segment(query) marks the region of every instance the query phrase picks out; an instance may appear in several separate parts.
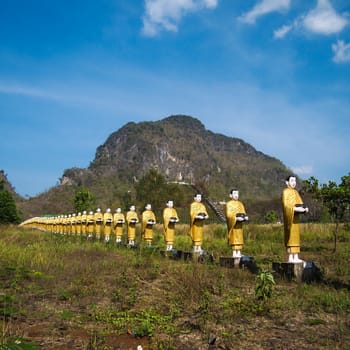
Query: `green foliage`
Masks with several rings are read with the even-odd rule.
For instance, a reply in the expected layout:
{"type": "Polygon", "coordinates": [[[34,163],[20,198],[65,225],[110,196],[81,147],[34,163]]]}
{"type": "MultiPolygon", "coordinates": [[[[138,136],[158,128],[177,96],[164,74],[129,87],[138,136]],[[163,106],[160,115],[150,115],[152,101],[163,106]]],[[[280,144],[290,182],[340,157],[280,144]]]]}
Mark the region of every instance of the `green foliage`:
{"type": "Polygon", "coordinates": [[[182,188],[176,184],[168,184],[164,176],[155,168],[150,168],[149,170],[140,180],[135,186],[136,192],[136,198],[143,208],[147,203],[152,204],[152,208],[156,213],[157,216],[160,216],[163,208],[168,200],[173,200],[175,205],[182,205],[184,196],[182,188]]]}
{"type": "Polygon", "coordinates": [[[74,200],[74,207],[76,212],[82,212],[85,210],[87,211],[94,210],[95,206],[95,199],[91,192],[86,188],[83,187],[76,190],[74,200]]]}
{"type": "Polygon", "coordinates": [[[339,223],[343,221],[349,211],[350,207],[350,172],[349,175],[341,177],[341,182],[338,186],[334,181],[329,181],[328,184],[324,184],[320,185],[318,181],[315,177],[311,177],[307,180],[304,181],[304,190],[309,193],[312,194],[315,199],[319,201],[327,208],[328,212],[332,219],[336,223],[336,227],[334,233],[334,251],[336,251],[336,246],[339,227],[339,223]]]}
{"type": "Polygon", "coordinates": [[[8,191],[4,189],[4,185],[3,180],[0,180],[0,223],[3,224],[19,223],[20,222],[20,218],[16,207],[15,201],[11,193],[8,191]]]}
{"type": "Polygon", "coordinates": [[[261,270],[259,274],[257,276],[256,281],[255,294],[257,299],[260,300],[264,301],[270,298],[272,295],[273,290],[275,283],[274,277],[272,272],[268,270],[261,270]]]}
{"type": "Polygon", "coordinates": [[[320,185],[318,181],[315,177],[311,177],[307,180],[304,181],[304,188],[307,192],[312,194],[316,199],[320,201],[325,205],[329,212],[332,218],[336,222],[340,222],[343,220],[346,213],[350,208],[350,172],[349,175],[341,177],[341,182],[338,186],[334,181],[329,181],[328,184],[324,184],[320,185]]]}
{"type": "Polygon", "coordinates": [[[273,210],[270,211],[265,214],[265,218],[264,218],[266,223],[268,223],[272,224],[277,222],[277,215],[275,211],[273,210]]]}

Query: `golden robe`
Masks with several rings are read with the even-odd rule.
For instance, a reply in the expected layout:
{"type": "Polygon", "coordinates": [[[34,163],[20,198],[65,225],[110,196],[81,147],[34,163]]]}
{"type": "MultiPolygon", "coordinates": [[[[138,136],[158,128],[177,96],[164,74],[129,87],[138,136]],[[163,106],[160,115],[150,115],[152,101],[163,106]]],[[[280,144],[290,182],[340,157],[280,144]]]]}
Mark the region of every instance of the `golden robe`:
{"type": "Polygon", "coordinates": [[[294,207],[298,204],[304,204],[297,190],[290,187],[288,187],[283,190],[282,197],[283,212],[284,226],[284,237],[285,245],[289,254],[294,254],[300,252],[300,236],[299,217],[299,213],[294,212],[294,207]]]}
{"type": "Polygon", "coordinates": [[[95,226],[94,231],[95,229],[96,238],[99,239],[101,235],[102,231],[103,219],[103,214],[100,212],[95,212],[94,217],[95,222],[95,226]]]}
{"type": "Polygon", "coordinates": [[[103,215],[104,233],[105,238],[109,239],[110,236],[112,231],[113,223],[113,214],[110,212],[105,212],[103,215]]]}
{"type": "Polygon", "coordinates": [[[74,236],[76,233],[76,218],[77,217],[73,216],[71,218],[71,232],[74,236]]]}
{"type": "Polygon", "coordinates": [[[121,240],[123,233],[123,229],[125,221],[125,217],[123,213],[119,212],[121,213],[116,212],[113,216],[114,228],[114,232],[117,239],[121,240]]]}
{"type": "Polygon", "coordinates": [[[151,210],[145,210],[142,214],[142,228],[141,233],[142,231],[142,237],[145,241],[149,243],[152,242],[153,238],[153,224],[147,223],[150,221],[154,223],[156,222],[156,218],[154,212],[151,210]]]}
{"type": "Polygon", "coordinates": [[[87,214],[84,214],[84,212],[81,216],[81,233],[82,235],[86,235],[87,229],[86,230],[87,224],[87,214]]]}
{"type": "Polygon", "coordinates": [[[228,242],[232,249],[233,250],[242,250],[244,241],[243,236],[243,221],[237,221],[236,215],[240,213],[246,214],[245,208],[242,202],[235,200],[229,200],[226,205],[226,217],[228,233],[228,242]]]}
{"type": "Polygon", "coordinates": [[[172,245],[174,244],[175,230],[175,226],[176,222],[171,222],[170,219],[173,218],[179,219],[176,209],[168,207],[163,210],[163,217],[164,237],[167,245],[172,245]]]}
{"type": "Polygon", "coordinates": [[[202,213],[207,216],[208,216],[208,214],[206,208],[204,204],[200,202],[195,201],[191,203],[190,208],[190,229],[189,234],[192,239],[193,245],[197,246],[201,246],[203,242],[203,233],[204,219],[197,219],[196,216],[201,213],[202,213]]]}
{"type": "Polygon", "coordinates": [[[94,214],[88,214],[87,217],[86,227],[86,231],[88,235],[93,235],[94,231],[94,222],[95,224],[94,218],[94,214]]]}
{"type": "Polygon", "coordinates": [[[136,223],[138,223],[139,222],[137,214],[135,211],[128,211],[126,215],[127,229],[128,241],[135,241],[136,235],[136,223]],[[134,218],[135,222],[132,221],[134,218]]]}
{"type": "Polygon", "coordinates": [[[76,234],[79,235],[81,234],[81,213],[79,216],[79,213],[76,217],[76,234]]]}

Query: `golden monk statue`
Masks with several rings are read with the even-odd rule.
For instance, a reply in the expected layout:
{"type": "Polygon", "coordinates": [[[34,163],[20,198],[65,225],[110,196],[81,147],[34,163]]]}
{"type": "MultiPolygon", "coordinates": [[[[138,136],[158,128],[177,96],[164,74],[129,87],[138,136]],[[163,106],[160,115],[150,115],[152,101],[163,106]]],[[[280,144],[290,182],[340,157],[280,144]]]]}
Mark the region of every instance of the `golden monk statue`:
{"type": "Polygon", "coordinates": [[[74,212],[71,217],[71,232],[74,236],[76,233],[76,215],[74,212]]]}
{"type": "Polygon", "coordinates": [[[304,205],[302,200],[297,190],[295,189],[296,185],[296,176],[289,176],[286,180],[287,187],[283,190],[282,197],[283,210],[284,226],[284,237],[285,245],[287,249],[289,256],[288,262],[293,263],[299,263],[303,262],[298,255],[300,252],[300,229],[299,225],[300,217],[300,213],[308,213],[308,208],[304,205]]]}
{"type": "Polygon", "coordinates": [[[151,204],[147,204],[142,214],[142,221],[141,236],[148,246],[151,246],[153,238],[153,226],[156,222],[156,218],[154,213],[152,210],[151,204]]]}
{"type": "Polygon", "coordinates": [[[84,210],[81,216],[81,232],[82,236],[86,236],[87,230],[87,212],[88,211],[84,210]]]}
{"type": "Polygon", "coordinates": [[[116,211],[113,216],[114,227],[114,231],[116,238],[116,243],[120,244],[122,240],[123,230],[124,230],[125,218],[124,214],[121,212],[121,208],[117,208],[116,211]]]}
{"type": "Polygon", "coordinates": [[[77,216],[76,217],[76,233],[79,237],[81,234],[81,212],[78,212],[77,216]]]}
{"type": "Polygon", "coordinates": [[[103,215],[100,208],[97,208],[97,209],[94,215],[95,227],[94,232],[95,230],[96,239],[99,240],[101,236],[102,231],[103,219],[103,215]]]}
{"type": "Polygon", "coordinates": [[[112,232],[113,222],[113,215],[110,208],[107,208],[105,213],[103,215],[104,233],[104,238],[105,242],[109,242],[111,233],[112,232]]]}
{"type": "Polygon", "coordinates": [[[135,245],[136,231],[136,225],[139,221],[138,216],[135,210],[135,206],[133,205],[132,205],[126,215],[127,230],[128,246],[133,246],[135,245]]]}
{"type": "Polygon", "coordinates": [[[167,251],[171,251],[173,249],[175,233],[175,225],[179,220],[179,218],[177,212],[175,208],[173,208],[173,201],[169,200],[166,204],[166,208],[164,208],[163,213],[163,218],[164,236],[167,247],[166,248],[167,251]]]}
{"type": "Polygon", "coordinates": [[[209,218],[205,205],[202,202],[201,204],[202,198],[201,194],[196,194],[193,201],[190,206],[190,229],[189,234],[192,240],[193,245],[193,249],[195,253],[202,253],[203,231],[204,221],[209,218]]]}
{"type": "Polygon", "coordinates": [[[228,243],[231,247],[233,252],[233,258],[238,258],[242,257],[241,252],[244,243],[243,234],[243,222],[248,221],[248,217],[243,203],[239,199],[239,191],[236,189],[232,189],[229,195],[231,200],[226,203],[226,217],[228,233],[228,243]]]}
{"type": "Polygon", "coordinates": [[[87,238],[92,238],[94,233],[94,228],[95,224],[94,215],[93,211],[89,211],[89,213],[87,215],[86,229],[87,233],[87,238]]]}

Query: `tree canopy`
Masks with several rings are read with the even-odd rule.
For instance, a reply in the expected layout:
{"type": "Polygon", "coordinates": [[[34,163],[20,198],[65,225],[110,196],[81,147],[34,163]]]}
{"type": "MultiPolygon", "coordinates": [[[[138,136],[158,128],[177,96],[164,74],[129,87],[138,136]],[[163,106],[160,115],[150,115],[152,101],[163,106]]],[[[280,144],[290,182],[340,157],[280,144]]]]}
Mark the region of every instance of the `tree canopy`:
{"type": "Polygon", "coordinates": [[[0,180],[0,223],[5,224],[16,223],[16,224],[20,222],[20,218],[16,207],[15,201],[11,193],[11,192],[8,191],[4,189],[4,182],[0,180]]]}

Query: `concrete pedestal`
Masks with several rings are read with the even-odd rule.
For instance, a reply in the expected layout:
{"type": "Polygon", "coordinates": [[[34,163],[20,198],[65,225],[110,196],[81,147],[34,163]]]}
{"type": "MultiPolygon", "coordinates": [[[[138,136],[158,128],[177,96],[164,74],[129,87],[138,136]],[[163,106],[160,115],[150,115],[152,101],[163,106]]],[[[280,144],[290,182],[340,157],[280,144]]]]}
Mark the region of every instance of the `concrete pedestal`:
{"type": "Polygon", "coordinates": [[[304,282],[309,283],[315,281],[320,281],[322,277],[321,271],[313,262],[291,263],[287,262],[281,263],[274,262],[272,265],[272,269],[283,278],[287,279],[289,281],[294,280],[299,283],[304,282]]]}
{"type": "Polygon", "coordinates": [[[179,260],[183,258],[183,251],[179,250],[173,249],[171,250],[164,250],[160,251],[160,254],[165,257],[171,259],[175,260],[179,260]]]}
{"type": "Polygon", "coordinates": [[[258,269],[254,258],[247,256],[243,256],[238,258],[230,257],[221,257],[219,258],[219,262],[220,266],[230,268],[238,268],[247,269],[251,272],[253,273],[257,273],[258,269]]]}
{"type": "Polygon", "coordinates": [[[221,257],[220,256],[219,261],[220,266],[230,268],[239,268],[240,258],[226,257],[221,257]]]}

